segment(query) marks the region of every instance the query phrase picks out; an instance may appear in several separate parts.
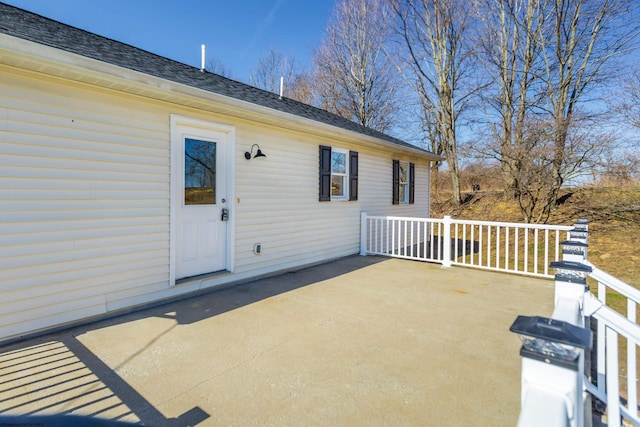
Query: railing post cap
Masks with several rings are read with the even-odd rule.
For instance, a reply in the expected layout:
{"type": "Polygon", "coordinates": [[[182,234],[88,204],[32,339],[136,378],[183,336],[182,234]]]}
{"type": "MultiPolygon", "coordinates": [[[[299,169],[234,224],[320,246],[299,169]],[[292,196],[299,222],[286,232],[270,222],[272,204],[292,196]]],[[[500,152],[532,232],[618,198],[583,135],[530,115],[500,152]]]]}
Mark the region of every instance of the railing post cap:
{"type": "Polygon", "coordinates": [[[591,331],[587,329],[569,323],[565,321],[538,316],[527,316],[519,315],[511,326],[509,330],[520,335],[529,336],[576,347],[586,349],[591,347],[592,340],[591,331]]]}
{"type": "Polygon", "coordinates": [[[579,262],[571,261],[557,261],[550,263],[550,267],[554,269],[559,269],[573,271],[586,273],[590,273],[593,271],[592,267],[579,262]]]}
{"type": "Polygon", "coordinates": [[[581,242],[569,240],[567,241],[560,242],[560,245],[563,246],[584,247],[588,247],[588,244],[581,242]]]}

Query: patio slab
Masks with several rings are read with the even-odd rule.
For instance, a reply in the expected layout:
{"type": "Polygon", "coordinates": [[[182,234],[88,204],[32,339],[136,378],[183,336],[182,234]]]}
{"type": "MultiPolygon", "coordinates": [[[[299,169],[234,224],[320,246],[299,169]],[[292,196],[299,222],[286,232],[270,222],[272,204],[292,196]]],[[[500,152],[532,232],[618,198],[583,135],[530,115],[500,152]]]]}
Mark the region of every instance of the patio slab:
{"type": "Polygon", "coordinates": [[[443,269],[438,265],[404,260],[356,256],[253,282],[0,348],[0,417],[11,415],[76,414],[161,426],[270,425],[423,425],[512,426],[517,422],[520,404],[520,340],[507,330],[518,314],[549,316],[553,309],[553,281],[461,268],[443,269]]]}

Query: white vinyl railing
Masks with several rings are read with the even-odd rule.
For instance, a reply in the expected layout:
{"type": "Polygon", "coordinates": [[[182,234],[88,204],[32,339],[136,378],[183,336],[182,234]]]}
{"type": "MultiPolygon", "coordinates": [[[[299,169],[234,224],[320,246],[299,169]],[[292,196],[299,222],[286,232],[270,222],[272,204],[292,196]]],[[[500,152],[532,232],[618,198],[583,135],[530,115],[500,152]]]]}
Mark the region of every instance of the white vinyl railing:
{"type": "Polygon", "coordinates": [[[572,227],[566,226],[463,220],[453,219],[447,216],[441,219],[385,216],[370,216],[363,212],[361,223],[361,255],[380,255],[440,263],[446,266],[456,265],[549,278],[554,277],[549,272],[549,263],[561,259],[560,242],[566,239],[572,227]]]}
{"type": "Polygon", "coordinates": [[[589,315],[597,320],[597,330],[595,346],[597,375],[589,381],[585,381],[588,391],[599,399],[607,404],[607,414],[609,426],[620,426],[621,416],[640,426],[640,419],[638,412],[637,350],[640,345],[640,326],[636,321],[637,305],[640,301],[640,290],[633,287],[599,269],[588,261],[584,262],[593,269],[589,276],[598,283],[598,296],[589,293],[585,306],[585,315],[589,315]],[[626,299],[627,312],[625,317],[607,305],[607,292],[626,299]],[[626,348],[622,356],[618,350],[626,348]],[[623,365],[621,370],[620,361],[623,365]]]}

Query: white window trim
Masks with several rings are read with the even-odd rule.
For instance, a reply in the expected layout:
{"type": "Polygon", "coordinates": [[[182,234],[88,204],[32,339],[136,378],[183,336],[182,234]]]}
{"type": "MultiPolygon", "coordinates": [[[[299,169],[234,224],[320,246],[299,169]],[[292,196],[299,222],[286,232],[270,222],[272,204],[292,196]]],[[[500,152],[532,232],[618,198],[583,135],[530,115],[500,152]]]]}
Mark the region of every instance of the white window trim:
{"type": "MultiPolygon", "coordinates": [[[[343,194],[342,196],[337,196],[331,195],[331,201],[349,201],[349,167],[350,165],[349,150],[340,148],[331,147],[331,154],[333,157],[333,153],[342,153],[345,157],[345,173],[334,173],[331,167],[331,179],[333,182],[333,176],[342,176],[344,181],[343,194]]],[[[333,164],[333,159],[331,159],[331,164],[333,164]]]]}

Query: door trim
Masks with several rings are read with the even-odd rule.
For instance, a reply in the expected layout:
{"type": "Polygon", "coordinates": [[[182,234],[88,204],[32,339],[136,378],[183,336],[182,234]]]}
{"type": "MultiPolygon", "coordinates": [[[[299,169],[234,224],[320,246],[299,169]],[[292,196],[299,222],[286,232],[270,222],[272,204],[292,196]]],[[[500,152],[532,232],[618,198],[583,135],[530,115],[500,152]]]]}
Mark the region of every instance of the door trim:
{"type": "Polygon", "coordinates": [[[233,255],[235,251],[235,209],[236,205],[234,180],[235,174],[235,130],[234,126],[171,114],[170,119],[170,204],[169,257],[169,286],[176,286],[176,215],[177,204],[182,202],[181,195],[181,190],[177,185],[179,181],[176,177],[184,172],[179,169],[182,154],[181,143],[181,136],[178,131],[178,127],[183,126],[210,131],[222,132],[227,135],[227,146],[225,158],[220,160],[225,162],[227,166],[226,186],[227,206],[230,212],[225,238],[226,256],[226,263],[225,270],[233,273],[235,264],[233,255]]]}

